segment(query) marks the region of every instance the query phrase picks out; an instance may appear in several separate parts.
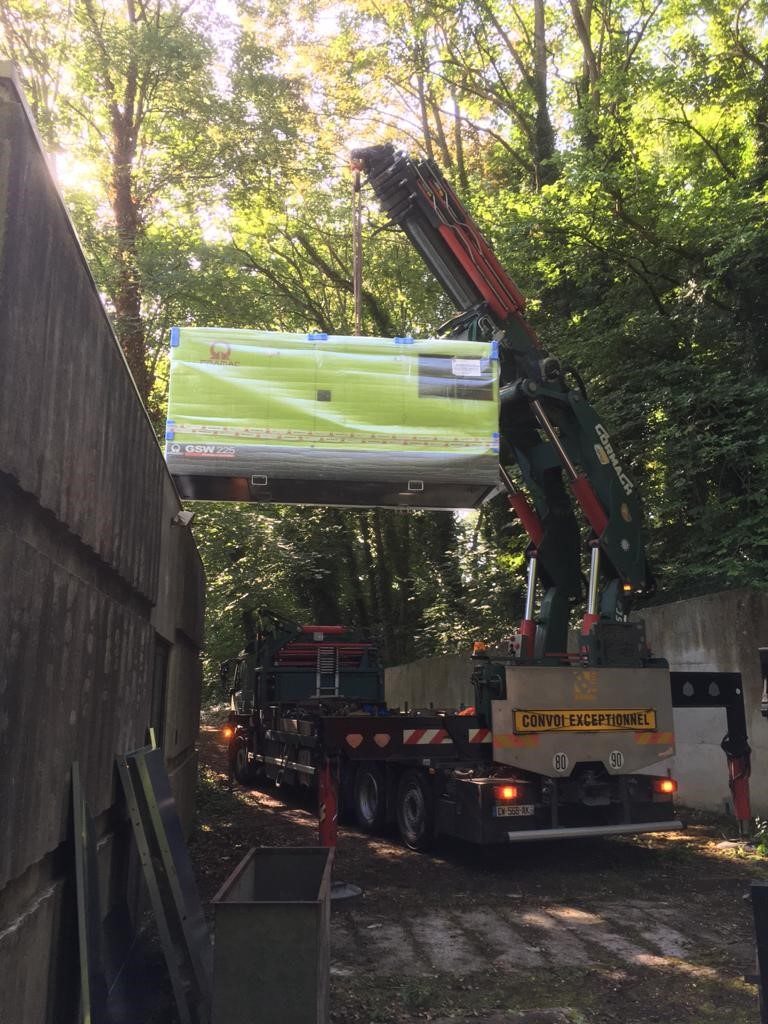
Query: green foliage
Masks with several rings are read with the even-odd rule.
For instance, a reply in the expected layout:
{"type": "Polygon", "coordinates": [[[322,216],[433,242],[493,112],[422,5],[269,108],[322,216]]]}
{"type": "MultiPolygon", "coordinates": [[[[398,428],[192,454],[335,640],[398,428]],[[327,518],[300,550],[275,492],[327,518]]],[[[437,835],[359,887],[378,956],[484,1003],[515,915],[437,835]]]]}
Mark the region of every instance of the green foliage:
{"type": "MultiPolygon", "coordinates": [[[[529,315],[551,351],[578,367],[645,499],[650,550],[664,596],[682,596],[724,586],[765,586],[768,573],[766,378],[768,370],[768,9],[760,0],[623,0],[617,4],[419,0],[314,0],[292,5],[245,0],[226,18],[212,5],[94,0],[42,5],[33,0],[0,0],[1,51],[18,62],[47,144],[57,153],[66,199],[125,344],[138,344],[148,400],[160,419],[166,381],[164,339],[172,323],[347,332],[352,330],[351,180],[344,166],[349,147],[390,138],[440,162],[529,299],[529,315]]],[[[339,620],[377,639],[389,663],[507,635],[520,610],[524,543],[501,501],[476,516],[350,510],[206,506],[199,509],[195,528],[210,580],[208,654],[211,664],[241,646],[244,614],[261,603],[299,619],[339,620]]],[[[366,191],[364,331],[371,334],[429,333],[453,312],[402,234],[386,226],[366,191]]]]}
{"type": "Polygon", "coordinates": [[[768,822],[760,818],[755,818],[754,821],[752,841],[757,852],[763,857],[768,856],[768,822]]]}
{"type": "Polygon", "coordinates": [[[492,543],[476,513],[458,520],[450,513],[233,505],[196,504],[195,534],[208,575],[207,678],[215,679],[217,663],[243,646],[245,625],[253,611],[263,604],[295,621],[343,625],[377,642],[384,662],[391,665],[434,653],[466,650],[473,640],[508,636],[515,606],[523,557],[502,554],[497,538],[492,543]]]}

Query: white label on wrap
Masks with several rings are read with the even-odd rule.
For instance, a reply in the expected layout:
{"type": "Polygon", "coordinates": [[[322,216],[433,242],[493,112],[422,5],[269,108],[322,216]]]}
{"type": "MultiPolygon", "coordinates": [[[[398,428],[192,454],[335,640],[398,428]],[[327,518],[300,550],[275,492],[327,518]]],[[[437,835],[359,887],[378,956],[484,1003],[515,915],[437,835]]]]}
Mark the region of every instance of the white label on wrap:
{"type": "Polygon", "coordinates": [[[452,372],[454,376],[465,377],[481,377],[482,373],[481,361],[477,359],[471,359],[454,357],[452,360],[452,372]]]}

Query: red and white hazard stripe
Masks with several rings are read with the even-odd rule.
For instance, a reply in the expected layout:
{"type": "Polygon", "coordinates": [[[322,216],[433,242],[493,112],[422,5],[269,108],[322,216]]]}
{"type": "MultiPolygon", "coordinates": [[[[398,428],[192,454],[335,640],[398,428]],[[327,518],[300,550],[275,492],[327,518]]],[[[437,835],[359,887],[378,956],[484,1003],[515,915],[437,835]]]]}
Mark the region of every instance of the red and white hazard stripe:
{"type": "Polygon", "coordinates": [[[430,729],[407,729],[403,731],[403,743],[406,745],[432,745],[451,744],[452,740],[448,733],[445,729],[434,728],[430,729]]]}
{"type": "Polygon", "coordinates": [[[492,734],[491,729],[487,728],[468,729],[468,743],[492,743],[492,734]]]}

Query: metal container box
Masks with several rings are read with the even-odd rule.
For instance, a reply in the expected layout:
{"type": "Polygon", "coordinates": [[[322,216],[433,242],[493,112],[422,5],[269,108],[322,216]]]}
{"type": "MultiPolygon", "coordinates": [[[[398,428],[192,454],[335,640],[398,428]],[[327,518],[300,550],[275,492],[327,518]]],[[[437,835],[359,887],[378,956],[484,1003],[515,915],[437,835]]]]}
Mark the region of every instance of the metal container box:
{"type": "Polygon", "coordinates": [[[187,499],[395,507],[470,508],[482,502],[498,485],[498,352],[496,343],[442,339],[380,338],[184,327],[172,331],[166,459],[181,496],[187,499]]]}
{"type": "Polygon", "coordinates": [[[324,1024],[328,1019],[330,895],[330,851],[325,848],[259,848],[250,850],[213,899],[215,930],[212,1024],[324,1024]]]}

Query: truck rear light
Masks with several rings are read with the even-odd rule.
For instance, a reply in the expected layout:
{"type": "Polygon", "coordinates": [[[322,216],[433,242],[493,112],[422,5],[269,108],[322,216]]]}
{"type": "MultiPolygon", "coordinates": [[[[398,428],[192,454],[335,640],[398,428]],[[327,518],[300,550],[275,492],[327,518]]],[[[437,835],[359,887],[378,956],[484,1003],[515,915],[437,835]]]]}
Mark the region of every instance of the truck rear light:
{"type": "Polygon", "coordinates": [[[222,733],[224,739],[231,739],[234,734],[234,731],[232,727],[228,725],[223,728],[222,733]]]}
{"type": "Polygon", "coordinates": [[[513,785],[493,786],[494,797],[497,802],[507,802],[516,800],[519,794],[519,790],[517,786],[513,785]]]}
{"type": "Polygon", "coordinates": [[[657,778],[653,780],[653,786],[654,792],[661,794],[670,795],[676,792],[678,787],[676,781],[670,778],[657,778]]]}

